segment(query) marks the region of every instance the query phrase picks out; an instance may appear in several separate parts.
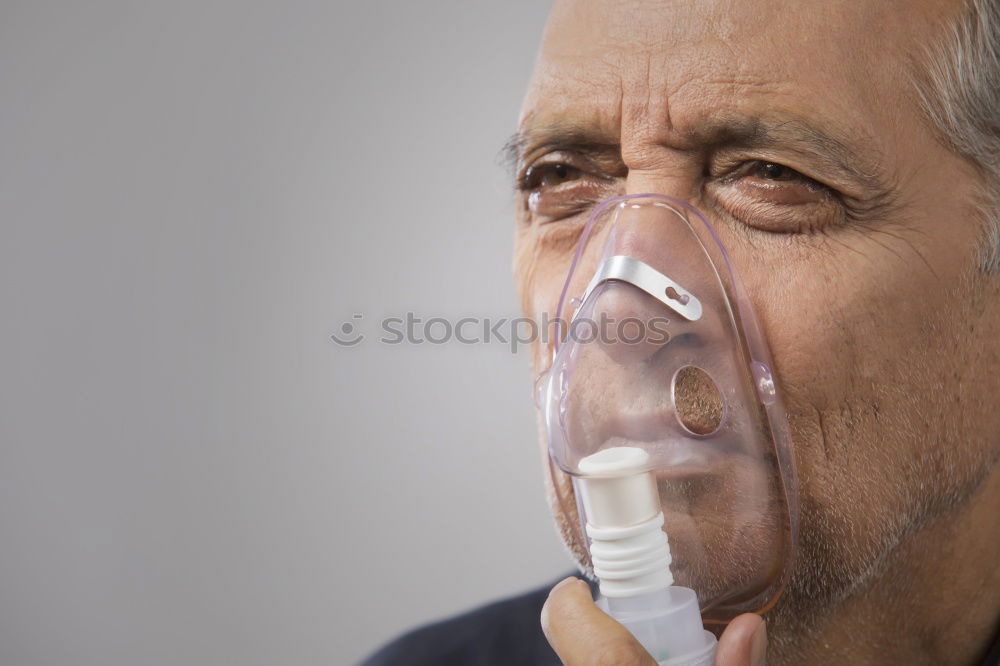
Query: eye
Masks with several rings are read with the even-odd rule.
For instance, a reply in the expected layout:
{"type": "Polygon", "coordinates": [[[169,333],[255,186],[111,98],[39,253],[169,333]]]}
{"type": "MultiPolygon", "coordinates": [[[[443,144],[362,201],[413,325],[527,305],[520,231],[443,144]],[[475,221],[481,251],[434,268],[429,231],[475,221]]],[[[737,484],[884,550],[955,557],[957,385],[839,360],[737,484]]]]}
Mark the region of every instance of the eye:
{"type": "Polygon", "coordinates": [[[771,162],[759,162],[756,171],[756,175],[762,179],[776,181],[786,181],[804,178],[801,174],[783,165],[771,162]]]}
{"type": "Polygon", "coordinates": [[[527,167],[518,178],[518,189],[527,196],[527,209],[532,220],[543,224],[575,217],[610,195],[608,188],[613,185],[613,179],[606,176],[600,166],[570,155],[553,153],[527,167]]]}
{"type": "Polygon", "coordinates": [[[554,187],[580,178],[584,174],[581,170],[564,163],[552,163],[529,167],[525,172],[523,180],[523,189],[534,190],[544,187],[554,187]]]}
{"type": "Polygon", "coordinates": [[[842,211],[837,193],[831,188],[799,171],[778,162],[763,160],[751,160],[740,163],[708,184],[708,188],[723,208],[740,221],[753,228],[780,233],[800,233],[819,230],[837,222],[842,211]]]}
{"type": "MultiPolygon", "coordinates": [[[[789,190],[798,187],[813,192],[821,192],[829,189],[824,185],[785,165],[775,162],[757,160],[746,163],[743,168],[738,170],[737,177],[741,176],[750,182],[762,185],[771,184],[781,184],[781,189],[789,190]]],[[[777,186],[771,189],[779,189],[777,186]]]]}

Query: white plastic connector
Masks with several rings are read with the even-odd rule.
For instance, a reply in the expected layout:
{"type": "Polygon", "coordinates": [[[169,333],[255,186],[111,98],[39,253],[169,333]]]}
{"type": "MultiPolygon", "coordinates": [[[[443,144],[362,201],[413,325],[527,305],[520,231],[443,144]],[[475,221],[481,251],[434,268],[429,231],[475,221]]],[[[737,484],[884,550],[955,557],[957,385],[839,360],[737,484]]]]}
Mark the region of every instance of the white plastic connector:
{"type": "Polygon", "coordinates": [[[631,526],[652,519],[661,512],[652,475],[644,472],[649,472],[649,454],[640,448],[632,447],[614,447],[599,452],[582,459],[579,465],[583,484],[583,499],[588,522],[598,528],[631,526]]]}
{"type": "Polygon", "coordinates": [[[707,666],[713,662],[716,640],[712,633],[704,630],[695,593],[688,588],[673,586],[668,538],[662,528],[664,523],[648,452],[635,447],[613,447],[581,459],[576,484],[587,519],[586,531],[591,540],[590,549],[593,566],[603,598],[599,602],[608,613],[626,627],[662,666],[707,666]]]}
{"type": "Polygon", "coordinates": [[[595,574],[600,580],[600,591],[607,597],[630,597],[668,587],[674,582],[669,567],[671,560],[667,536],[662,530],[663,522],[654,480],[649,468],[649,453],[636,447],[616,447],[601,451],[582,460],[580,464],[581,477],[578,484],[587,520],[586,531],[591,540],[591,553],[595,574]]]}

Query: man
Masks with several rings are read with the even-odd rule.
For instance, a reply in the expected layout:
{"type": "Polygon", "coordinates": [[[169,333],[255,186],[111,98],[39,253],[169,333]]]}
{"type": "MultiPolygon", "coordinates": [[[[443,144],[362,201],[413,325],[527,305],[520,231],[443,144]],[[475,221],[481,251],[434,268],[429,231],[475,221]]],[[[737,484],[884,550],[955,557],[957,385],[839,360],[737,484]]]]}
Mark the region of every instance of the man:
{"type": "MultiPolygon", "coordinates": [[[[785,594],[765,619],[746,614],[732,622],[720,638],[717,665],[768,664],[1000,664],[1000,517],[1000,163],[1000,5],[994,0],[780,2],[769,0],[664,2],[595,0],[556,3],[547,26],[514,146],[518,184],[515,272],[526,314],[554,313],[566,268],[587,212],[602,200],[625,193],[658,192],[688,200],[710,217],[744,282],[770,344],[792,431],[802,502],[798,560],[785,594]]],[[[546,594],[537,592],[410,635],[368,663],[556,663],[532,623],[546,594]]],[[[551,590],[540,617],[545,636],[560,660],[569,664],[653,664],[630,634],[594,606],[588,586],[568,579],[551,590]]],[[[564,539],[582,563],[585,546],[573,537],[576,514],[553,505],[564,539]]],[[[565,476],[557,476],[550,491],[572,493],[565,476]]],[[[548,349],[535,349],[536,370],[545,369],[548,349]]]]}

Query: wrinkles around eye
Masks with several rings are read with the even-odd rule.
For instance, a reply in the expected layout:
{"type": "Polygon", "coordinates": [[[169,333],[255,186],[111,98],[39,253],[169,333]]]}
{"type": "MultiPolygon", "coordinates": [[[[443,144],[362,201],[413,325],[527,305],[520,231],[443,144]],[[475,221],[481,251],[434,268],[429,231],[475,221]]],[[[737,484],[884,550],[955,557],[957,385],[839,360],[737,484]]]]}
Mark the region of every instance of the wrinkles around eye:
{"type": "Polygon", "coordinates": [[[820,231],[841,222],[843,217],[843,208],[830,192],[809,187],[801,184],[769,183],[753,182],[750,178],[733,182],[712,184],[707,188],[713,199],[730,215],[742,224],[758,230],[779,233],[804,233],[820,231]]]}
{"type": "Polygon", "coordinates": [[[577,215],[591,209],[603,200],[615,195],[612,183],[589,176],[555,186],[533,190],[528,193],[528,209],[541,222],[556,221],[577,215]]]}
{"type": "Polygon", "coordinates": [[[554,162],[546,164],[533,165],[525,174],[532,174],[532,180],[522,177],[519,181],[519,188],[523,195],[527,197],[527,207],[530,215],[538,224],[557,221],[572,217],[592,208],[601,201],[615,195],[615,178],[596,174],[591,170],[574,165],[570,162],[554,162]],[[570,177],[560,180],[560,176],[552,176],[541,170],[554,168],[558,165],[564,165],[569,169],[570,177]]]}
{"type": "MultiPolygon", "coordinates": [[[[707,195],[739,223],[760,231],[797,234],[818,231],[843,221],[844,209],[837,194],[829,187],[784,165],[758,160],[746,160],[727,169],[725,173],[707,174],[703,185],[707,195]]],[[[604,173],[592,164],[584,164],[563,153],[554,153],[536,161],[522,171],[518,179],[518,187],[525,199],[530,222],[545,225],[552,222],[574,219],[606,199],[621,193],[621,176],[604,173]]]]}
{"type": "Polygon", "coordinates": [[[543,154],[529,155],[517,177],[517,186],[522,196],[526,197],[526,204],[531,221],[541,224],[572,218],[587,210],[592,209],[597,203],[618,193],[620,177],[627,174],[616,152],[612,150],[598,151],[591,155],[582,154],[574,150],[554,150],[543,154]]]}

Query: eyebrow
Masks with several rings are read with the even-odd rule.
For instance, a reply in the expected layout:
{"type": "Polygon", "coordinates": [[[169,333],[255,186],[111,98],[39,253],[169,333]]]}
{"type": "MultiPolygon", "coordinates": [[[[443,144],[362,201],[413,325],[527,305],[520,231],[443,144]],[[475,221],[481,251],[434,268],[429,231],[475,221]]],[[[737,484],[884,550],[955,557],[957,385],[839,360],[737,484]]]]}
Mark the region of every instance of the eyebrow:
{"type": "Polygon", "coordinates": [[[800,119],[790,119],[772,123],[757,123],[754,131],[746,142],[746,147],[757,148],[785,147],[799,152],[828,170],[837,172],[843,177],[869,190],[884,191],[889,189],[885,172],[885,160],[873,139],[858,137],[852,142],[865,147],[860,150],[853,149],[850,140],[823,131],[800,119]]]}
{"type": "MultiPolygon", "coordinates": [[[[872,194],[888,191],[882,156],[874,146],[874,142],[860,137],[854,143],[864,144],[869,152],[853,150],[849,140],[828,131],[823,131],[801,118],[785,118],[773,120],[741,115],[730,115],[707,120],[697,128],[682,135],[685,142],[704,150],[728,148],[758,149],[783,148],[798,153],[824,169],[835,172],[872,194]]],[[[513,174],[528,153],[546,149],[578,152],[584,155],[607,155],[610,150],[620,154],[620,140],[594,128],[567,122],[558,122],[553,124],[527,128],[514,134],[501,149],[501,160],[513,174]]]]}
{"type": "Polygon", "coordinates": [[[516,171],[527,153],[546,149],[572,151],[587,156],[611,152],[620,153],[620,144],[617,137],[609,137],[585,126],[562,122],[540,127],[525,129],[513,134],[500,150],[500,161],[512,172],[516,171]]]}

